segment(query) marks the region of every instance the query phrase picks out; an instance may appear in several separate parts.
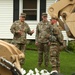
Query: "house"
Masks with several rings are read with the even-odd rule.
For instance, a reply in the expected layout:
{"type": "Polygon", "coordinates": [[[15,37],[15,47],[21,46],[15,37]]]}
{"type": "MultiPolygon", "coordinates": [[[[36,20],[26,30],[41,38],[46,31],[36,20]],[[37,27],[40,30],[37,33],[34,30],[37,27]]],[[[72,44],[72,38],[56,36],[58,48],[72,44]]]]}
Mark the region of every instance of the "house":
{"type": "MultiPolygon", "coordinates": [[[[16,19],[17,21],[21,12],[25,12],[27,14],[26,21],[29,25],[31,29],[35,29],[33,30],[36,31],[36,27],[37,23],[41,20],[41,17],[40,17],[42,13],[43,12],[47,12],[48,14],[48,9],[51,4],[55,2],[55,0],[0,0],[0,39],[12,39],[13,37],[12,33],[10,32],[10,28],[12,24],[16,19]]],[[[29,35],[27,35],[27,39],[35,39],[35,33],[31,36],[29,35]]],[[[49,17],[48,18],[49,20],[49,17]]]]}

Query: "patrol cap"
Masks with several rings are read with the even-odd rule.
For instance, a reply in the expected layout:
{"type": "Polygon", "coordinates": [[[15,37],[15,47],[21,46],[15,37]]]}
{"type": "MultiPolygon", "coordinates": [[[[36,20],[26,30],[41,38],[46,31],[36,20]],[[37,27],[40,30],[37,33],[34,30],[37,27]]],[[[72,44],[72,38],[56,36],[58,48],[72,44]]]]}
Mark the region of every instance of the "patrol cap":
{"type": "Polygon", "coordinates": [[[26,13],[21,13],[21,15],[20,16],[24,18],[26,18],[26,13]]]}
{"type": "Polygon", "coordinates": [[[51,17],[50,21],[51,20],[54,20],[52,19],[57,20],[57,18],[55,17],[51,17]]]}
{"type": "Polygon", "coordinates": [[[47,13],[42,13],[42,16],[47,16],[47,13]]]}

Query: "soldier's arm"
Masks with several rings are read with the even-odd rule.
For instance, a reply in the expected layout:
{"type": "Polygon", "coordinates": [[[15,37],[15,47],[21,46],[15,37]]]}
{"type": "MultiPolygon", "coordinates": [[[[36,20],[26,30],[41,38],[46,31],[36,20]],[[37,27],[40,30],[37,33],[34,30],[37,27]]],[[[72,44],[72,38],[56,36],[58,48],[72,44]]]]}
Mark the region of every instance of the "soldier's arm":
{"type": "Polygon", "coordinates": [[[37,24],[36,31],[35,42],[36,43],[38,43],[39,31],[38,26],[37,24]]]}
{"type": "Polygon", "coordinates": [[[27,23],[27,32],[30,36],[31,35],[35,32],[34,31],[33,29],[32,32],[30,28],[27,23]]]}
{"type": "Polygon", "coordinates": [[[10,29],[11,33],[15,34],[14,35],[18,33],[19,34],[21,34],[21,31],[17,28],[16,27],[16,23],[18,23],[16,20],[12,25],[10,29]]]}
{"type": "Polygon", "coordinates": [[[55,30],[56,31],[55,35],[56,33],[57,40],[61,46],[62,44],[63,46],[63,36],[61,31],[58,26],[55,30]]]}
{"type": "Polygon", "coordinates": [[[11,27],[10,29],[11,33],[15,34],[16,30],[15,29],[15,22],[14,22],[11,27]]]}

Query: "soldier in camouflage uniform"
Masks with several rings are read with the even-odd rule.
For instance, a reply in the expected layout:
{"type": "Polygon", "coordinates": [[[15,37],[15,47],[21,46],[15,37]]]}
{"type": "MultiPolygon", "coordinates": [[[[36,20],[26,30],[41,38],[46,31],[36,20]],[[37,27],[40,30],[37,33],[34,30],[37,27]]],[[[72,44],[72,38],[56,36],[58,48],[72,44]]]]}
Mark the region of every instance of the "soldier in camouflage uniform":
{"type": "Polygon", "coordinates": [[[42,66],[41,65],[43,61],[43,53],[44,55],[44,63],[47,68],[49,61],[49,46],[50,42],[49,41],[50,29],[50,25],[51,25],[49,21],[47,19],[47,14],[46,13],[42,13],[42,21],[39,23],[38,24],[36,28],[36,39],[35,44],[37,45],[38,49],[38,66],[42,66]]]}
{"type": "Polygon", "coordinates": [[[60,62],[59,58],[60,50],[60,46],[63,45],[63,36],[59,28],[58,29],[57,20],[54,18],[51,19],[51,25],[52,23],[51,29],[50,42],[51,42],[50,45],[50,63],[52,67],[52,71],[54,70],[58,70],[56,71],[60,72],[60,62]]]}
{"type": "Polygon", "coordinates": [[[13,35],[14,35],[12,43],[17,47],[24,53],[25,52],[26,44],[26,34],[28,34],[32,35],[34,32],[34,30],[31,31],[30,28],[26,22],[24,22],[26,17],[26,14],[25,13],[21,13],[20,18],[19,20],[15,21],[12,25],[10,29],[13,35]]]}

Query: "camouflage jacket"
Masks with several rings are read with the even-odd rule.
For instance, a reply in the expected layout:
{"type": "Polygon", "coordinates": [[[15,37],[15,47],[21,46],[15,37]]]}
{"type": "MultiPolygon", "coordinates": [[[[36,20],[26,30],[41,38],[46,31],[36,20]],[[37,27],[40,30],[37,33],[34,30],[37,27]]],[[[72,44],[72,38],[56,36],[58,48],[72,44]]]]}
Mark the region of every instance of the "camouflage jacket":
{"type": "Polygon", "coordinates": [[[13,42],[16,43],[21,43],[25,44],[26,42],[26,34],[28,34],[32,35],[30,28],[27,23],[23,22],[20,22],[20,20],[16,21],[12,24],[12,25],[10,29],[11,33],[13,33],[14,37],[13,38],[13,42]],[[20,31],[21,31],[21,34],[17,32],[20,31]]]}
{"type": "Polygon", "coordinates": [[[50,29],[51,25],[50,22],[47,21],[45,24],[42,20],[40,23],[39,22],[36,28],[36,42],[44,43],[48,43],[49,41],[50,29]]]}
{"type": "Polygon", "coordinates": [[[55,25],[51,25],[51,34],[50,41],[53,42],[58,42],[60,44],[64,43],[63,42],[63,36],[58,26],[56,25],[58,24],[53,24],[55,25]]]}

